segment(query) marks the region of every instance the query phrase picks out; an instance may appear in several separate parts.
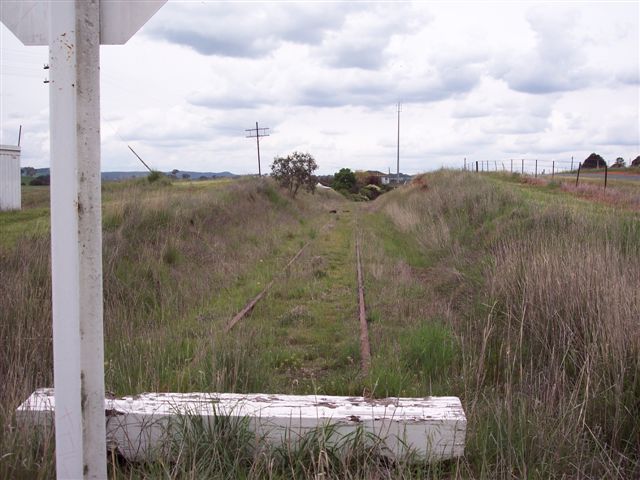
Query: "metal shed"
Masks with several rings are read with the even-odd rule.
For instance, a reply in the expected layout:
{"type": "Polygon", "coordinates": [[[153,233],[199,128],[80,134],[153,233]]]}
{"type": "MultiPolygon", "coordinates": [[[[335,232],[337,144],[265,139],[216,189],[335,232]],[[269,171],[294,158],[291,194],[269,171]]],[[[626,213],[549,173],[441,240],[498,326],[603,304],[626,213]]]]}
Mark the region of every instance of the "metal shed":
{"type": "Polygon", "coordinates": [[[21,209],[21,184],[20,161],[20,154],[21,150],[19,146],[5,145],[0,145],[0,210],[17,210],[21,209]]]}

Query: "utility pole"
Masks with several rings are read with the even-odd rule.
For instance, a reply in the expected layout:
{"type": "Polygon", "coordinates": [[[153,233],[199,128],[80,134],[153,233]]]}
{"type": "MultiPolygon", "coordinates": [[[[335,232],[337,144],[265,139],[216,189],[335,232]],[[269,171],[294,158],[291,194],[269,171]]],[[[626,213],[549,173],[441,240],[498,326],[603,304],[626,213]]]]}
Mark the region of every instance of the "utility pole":
{"type": "Polygon", "coordinates": [[[399,158],[400,126],[400,122],[401,104],[402,103],[398,102],[397,107],[397,167],[396,184],[399,185],[399,179],[400,181],[399,173],[400,175],[399,166],[399,158]]]}
{"type": "Polygon", "coordinates": [[[250,132],[251,133],[245,137],[248,138],[256,138],[257,149],[258,167],[258,172],[261,177],[261,169],[259,139],[262,137],[269,136],[268,132],[269,128],[260,128],[257,121],[255,129],[245,129],[246,132],[250,132]]]}

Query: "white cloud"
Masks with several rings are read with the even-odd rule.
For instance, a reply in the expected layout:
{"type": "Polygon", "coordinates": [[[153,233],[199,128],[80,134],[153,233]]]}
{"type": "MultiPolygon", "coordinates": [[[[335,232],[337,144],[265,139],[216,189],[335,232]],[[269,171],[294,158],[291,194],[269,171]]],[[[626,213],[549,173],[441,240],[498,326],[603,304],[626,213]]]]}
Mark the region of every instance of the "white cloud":
{"type": "MultiPolygon", "coordinates": [[[[317,157],[322,173],[330,173],[343,166],[384,170],[395,165],[396,102],[402,101],[401,158],[403,170],[418,171],[446,165],[460,166],[464,156],[469,160],[535,156],[579,157],[594,150],[608,158],[637,156],[640,130],[638,4],[570,3],[561,5],[533,3],[406,4],[169,2],[127,45],[101,48],[103,167],[107,170],[139,169],[138,161],[125,146],[129,143],[158,169],[255,172],[255,144],[245,138],[244,130],[256,124],[271,128],[272,135],[262,143],[263,171],[273,156],[286,154],[295,149],[309,151],[317,157]]],[[[48,165],[48,87],[42,84],[47,49],[23,46],[1,26],[0,143],[14,143],[19,124],[23,124],[23,164],[48,165]]]]}

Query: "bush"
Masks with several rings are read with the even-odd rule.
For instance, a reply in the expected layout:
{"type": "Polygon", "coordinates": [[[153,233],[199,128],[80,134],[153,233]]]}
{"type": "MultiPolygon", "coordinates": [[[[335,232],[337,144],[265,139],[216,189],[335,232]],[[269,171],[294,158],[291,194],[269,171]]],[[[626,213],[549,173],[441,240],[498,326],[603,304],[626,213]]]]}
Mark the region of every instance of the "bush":
{"type": "Polygon", "coordinates": [[[356,178],[355,173],[348,168],[342,168],[334,175],[334,179],[332,184],[332,188],[339,191],[351,191],[355,187],[356,183],[356,178]]]}
{"type": "Polygon", "coordinates": [[[50,185],[50,175],[44,175],[36,177],[29,182],[29,185],[34,186],[46,186],[50,185]]]}
{"type": "Polygon", "coordinates": [[[318,167],[312,155],[308,153],[294,152],[286,157],[276,157],[271,166],[271,175],[282,187],[287,188],[291,197],[295,197],[300,187],[302,187],[311,193],[315,192],[315,188],[317,180],[313,173],[318,167]]]}
{"type": "Polygon", "coordinates": [[[149,183],[154,183],[158,181],[165,176],[165,175],[158,171],[154,170],[148,174],[147,179],[149,183]]]}

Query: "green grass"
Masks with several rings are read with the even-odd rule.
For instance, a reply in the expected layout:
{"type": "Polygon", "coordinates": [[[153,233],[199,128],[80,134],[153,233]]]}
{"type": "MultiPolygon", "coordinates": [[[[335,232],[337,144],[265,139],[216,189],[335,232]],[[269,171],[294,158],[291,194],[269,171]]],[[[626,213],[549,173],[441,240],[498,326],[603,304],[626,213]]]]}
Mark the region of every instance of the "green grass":
{"type": "Polygon", "coordinates": [[[389,217],[379,212],[375,212],[365,217],[366,227],[370,229],[375,230],[377,235],[382,239],[384,250],[386,254],[395,258],[401,258],[410,265],[419,268],[424,268],[433,263],[432,257],[434,256],[433,252],[425,252],[421,250],[417,239],[400,231],[389,217]]]}
{"type": "Polygon", "coordinates": [[[41,236],[49,234],[49,208],[35,208],[24,210],[0,212],[0,232],[3,232],[0,236],[0,244],[6,247],[10,247],[16,243],[18,239],[26,235],[33,236],[41,236]]]}

